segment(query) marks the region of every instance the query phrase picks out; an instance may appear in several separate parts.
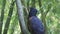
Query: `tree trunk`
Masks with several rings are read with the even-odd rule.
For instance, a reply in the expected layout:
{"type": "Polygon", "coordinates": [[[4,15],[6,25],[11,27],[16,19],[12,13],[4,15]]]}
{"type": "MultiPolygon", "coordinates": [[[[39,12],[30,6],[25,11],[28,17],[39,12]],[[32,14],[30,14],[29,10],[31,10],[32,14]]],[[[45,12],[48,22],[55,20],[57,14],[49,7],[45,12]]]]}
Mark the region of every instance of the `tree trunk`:
{"type": "Polygon", "coordinates": [[[7,34],[7,33],[9,26],[11,18],[13,12],[14,4],[15,0],[14,2],[12,1],[10,8],[7,19],[5,26],[3,33],[3,34],[7,34]]]}
{"type": "Polygon", "coordinates": [[[28,11],[25,3],[27,2],[23,0],[21,0],[24,7],[23,6],[24,14],[24,18],[26,23],[24,24],[27,24],[28,18],[28,11]]]}
{"type": "Polygon", "coordinates": [[[17,12],[16,12],[14,20],[13,20],[11,28],[13,28],[11,30],[11,34],[13,34],[17,23],[18,21],[18,17],[17,12]]]}
{"type": "Polygon", "coordinates": [[[46,15],[43,10],[41,0],[38,0],[40,9],[41,10],[41,14],[42,22],[44,23],[45,33],[46,34],[47,34],[47,28],[45,19],[46,15]]]}
{"type": "Polygon", "coordinates": [[[21,0],[16,0],[16,2],[18,13],[20,23],[21,29],[23,33],[21,34],[29,34],[25,24],[23,12],[23,8],[21,2],[21,0]]]}
{"type": "Polygon", "coordinates": [[[0,27],[0,34],[2,34],[2,28],[4,16],[4,12],[6,1],[7,0],[3,0],[2,2],[2,6],[1,15],[0,27]],[[3,4],[3,2],[4,2],[4,3],[3,4]]]}

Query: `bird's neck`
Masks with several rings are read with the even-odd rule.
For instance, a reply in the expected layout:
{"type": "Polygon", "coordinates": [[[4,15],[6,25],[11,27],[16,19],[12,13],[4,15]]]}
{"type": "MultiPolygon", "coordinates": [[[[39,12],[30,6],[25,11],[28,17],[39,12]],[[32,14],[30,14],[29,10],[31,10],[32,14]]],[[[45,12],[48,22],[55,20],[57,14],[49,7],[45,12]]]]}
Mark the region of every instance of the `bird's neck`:
{"type": "Polygon", "coordinates": [[[32,16],[28,18],[30,19],[28,20],[30,20],[34,17],[35,17],[37,16],[32,16]]]}
{"type": "Polygon", "coordinates": [[[34,17],[30,17],[29,20],[30,20],[34,17]]]}

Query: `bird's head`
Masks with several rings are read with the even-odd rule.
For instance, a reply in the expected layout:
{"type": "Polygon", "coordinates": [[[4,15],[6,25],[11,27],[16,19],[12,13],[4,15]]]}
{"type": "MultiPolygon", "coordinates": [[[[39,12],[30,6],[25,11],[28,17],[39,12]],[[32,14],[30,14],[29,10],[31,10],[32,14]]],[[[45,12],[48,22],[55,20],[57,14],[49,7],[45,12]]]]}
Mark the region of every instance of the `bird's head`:
{"type": "Polygon", "coordinates": [[[37,12],[37,9],[33,8],[30,8],[29,17],[36,16],[37,12]]]}

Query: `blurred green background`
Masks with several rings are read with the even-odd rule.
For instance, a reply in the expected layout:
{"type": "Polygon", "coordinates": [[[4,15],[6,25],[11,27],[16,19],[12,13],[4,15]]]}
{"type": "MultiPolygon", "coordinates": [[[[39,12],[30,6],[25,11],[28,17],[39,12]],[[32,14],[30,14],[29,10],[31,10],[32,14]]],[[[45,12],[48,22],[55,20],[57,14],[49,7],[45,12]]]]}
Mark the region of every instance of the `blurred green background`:
{"type": "MultiPolygon", "coordinates": [[[[26,23],[28,21],[27,18],[29,11],[29,7],[33,7],[37,9],[38,11],[37,17],[42,20],[43,23],[46,29],[47,34],[60,34],[60,0],[20,0],[22,4],[22,5],[24,8],[23,7],[24,15],[24,19],[26,23]]],[[[21,26],[20,28],[21,24],[20,26],[18,16],[16,4],[15,0],[0,0],[0,33],[1,34],[1,33],[4,34],[4,31],[5,33],[6,34],[6,33],[9,34],[21,34],[21,26]],[[6,31],[7,29],[7,32],[5,32],[6,31]]]]}

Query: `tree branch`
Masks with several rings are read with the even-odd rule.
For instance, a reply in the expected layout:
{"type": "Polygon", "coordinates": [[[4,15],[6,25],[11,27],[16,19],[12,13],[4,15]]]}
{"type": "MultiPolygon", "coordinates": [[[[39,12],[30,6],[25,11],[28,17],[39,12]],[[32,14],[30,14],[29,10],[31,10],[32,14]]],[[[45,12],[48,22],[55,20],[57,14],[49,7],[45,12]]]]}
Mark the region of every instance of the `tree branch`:
{"type": "Polygon", "coordinates": [[[2,5],[1,16],[0,27],[0,34],[2,33],[2,28],[4,16],[4,11],[6,3],[6,0],[4,0],[2,1],[2,5]],[[4,2],[4,3],[3,4],[3,2],[4,2]]]}
{"type": "Polygon", "coordinates": [[[27,28],[25,24],[23,12],[23,8],[21,2],[21,0],[16,0],[16,2],[18,13],[20,24],[23,34],[29,34],[27,28]]]}
{"type": "Polygon", "coordinates": [[[7,34],[7,33],[9,26],[10,22],[13,11],[15,1],[11,3],[10,8],[7,19],[5,26],[3,33],[3,34],[7,34]]]}
{"type": "Polygon", "coordinates": [[[46,13],[45,11],[45,17],[51,8],[51,3],[49,3],[48,6],[46,13]]]}

